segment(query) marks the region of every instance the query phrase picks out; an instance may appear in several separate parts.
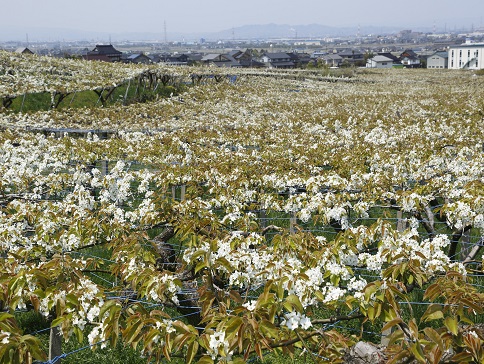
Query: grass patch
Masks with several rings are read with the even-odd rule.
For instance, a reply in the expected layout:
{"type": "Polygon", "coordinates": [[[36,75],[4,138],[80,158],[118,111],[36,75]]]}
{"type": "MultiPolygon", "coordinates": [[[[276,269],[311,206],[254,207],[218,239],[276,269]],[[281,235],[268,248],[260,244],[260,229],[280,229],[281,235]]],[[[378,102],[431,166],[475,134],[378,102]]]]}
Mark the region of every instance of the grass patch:
{"type": "MultiPolygon", "coordinates": [[[[143,103],[155,100],[159,98],[166,98],[178,95],[186,89],[186,85],[173,86],[169,85],[165,86],[160,86],[155,90],[142,87],[138,87],[125,83],[114,90],[108,97],[105,91],[101,98],[94,90],[89,90],[71,93],[66,96],[57,106],[57,110],[66,110],[86,107],[90,108],[97,107],[119,105],[127,105],[135,103],[143,103]],[[103,106],[103,98],[106,98],[103,106]]],[[[30,112],[45,111],[51,109],[51,94],[47,92],[28,94],[15,98],[8,110],[15,113],[20,112],[26,113],[30,112]]],[[[59,96],[56,96],[55,101],[57,102],[59,96]]]]}

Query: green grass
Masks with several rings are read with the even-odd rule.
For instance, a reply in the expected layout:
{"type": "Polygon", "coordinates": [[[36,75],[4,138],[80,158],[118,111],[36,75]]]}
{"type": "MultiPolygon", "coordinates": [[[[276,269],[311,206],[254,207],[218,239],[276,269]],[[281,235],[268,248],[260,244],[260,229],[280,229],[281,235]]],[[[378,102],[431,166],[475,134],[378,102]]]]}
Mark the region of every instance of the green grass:
{"type": "MultiPolygon", "coordinates": [[[[142,103],[154,100],[158,98],[165,98],[178,95],[183,92],[186,86],[159,86],[156,91],[147,89],[141,87],[137,90],[136,86],[132,85],[124,84],[116,88],[106,101],[106,106],[119,105],[125,105],[135,103],[142,103]]],[[[12,112],[32,112],[49,110],[51,105],[51,95],[47,92],[37,93],[28,94],[15,98],[8,110],[12,112]]],[[[68,95],[61,101],[57,108],[59,110],[65,110],[86,107],[103,107],[102,103],[98,94],[90,89],[86,91],[76,92],[68,95]]],[[[106,93],[102,96],[105,97],[106,93]]]]}

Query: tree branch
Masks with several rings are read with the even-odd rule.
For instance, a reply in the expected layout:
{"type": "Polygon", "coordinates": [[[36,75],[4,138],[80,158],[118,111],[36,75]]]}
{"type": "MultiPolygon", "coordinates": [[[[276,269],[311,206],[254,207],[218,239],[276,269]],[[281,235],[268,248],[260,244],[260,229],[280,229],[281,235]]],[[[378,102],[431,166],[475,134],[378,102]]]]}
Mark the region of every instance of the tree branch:
{"type": "Polygon", "coordinates": [[[350,321],[350,320],[363,318],[366,316],[362,314],[354,314],[356,315],[346,316],[338,316],[332,317],[325,319],[313,320],[310,322],[314,325],[319,324],[329,324],[334,323],[340,321],[350,321]]]}

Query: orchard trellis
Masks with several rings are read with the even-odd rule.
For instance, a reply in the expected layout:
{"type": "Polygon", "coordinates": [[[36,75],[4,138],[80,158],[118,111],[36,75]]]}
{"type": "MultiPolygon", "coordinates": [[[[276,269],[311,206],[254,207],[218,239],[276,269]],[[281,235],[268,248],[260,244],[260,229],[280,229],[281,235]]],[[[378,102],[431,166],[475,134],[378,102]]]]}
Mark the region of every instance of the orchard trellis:
{"type": "MultiPolygon", "coordinates": [[[[4,362],[45,360],[38,339],[19,327],[17,319],[23,310],[36,310],[62,332],[63,340],[89,339],[90,346],[106,346],[122,340],[156,361],[179,356],[205,363],[216,361],[242,361],[271,352],[293,355],[299,350],[307,352],[314,361],[342,361],[371,322],[371,331],[389,331],[384,357],[395,362],[406,358],[423,362],[481,362],[483,357],[483,333],[477,324],[483,309],[481,245],[484,228],[483,88],[481,79],[469,73],[406,72],[357,73],[353,78],[333,83],[312,72],[217,71],[217,76],[195,69],[173,69],[173,75],[201,75],[184,94],[155,102],[111,108],[0,114],[1,187],[0,356],[4,362]],[[425,306],[417,316],[417,306],[425,306]]],[[[81,62],[71,67],[84,67],[95,76],[95,67],[81,62]]],[[[126,72],[125,65],[111,66],[111,72],[126,72]]]]}

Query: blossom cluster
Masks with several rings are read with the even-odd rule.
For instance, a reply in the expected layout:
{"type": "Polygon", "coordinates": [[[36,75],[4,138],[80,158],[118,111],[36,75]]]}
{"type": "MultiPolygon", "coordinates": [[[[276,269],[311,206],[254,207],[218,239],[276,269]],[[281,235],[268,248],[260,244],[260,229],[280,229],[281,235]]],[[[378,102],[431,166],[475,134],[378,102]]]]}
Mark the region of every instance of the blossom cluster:
{"type": "MultiPolygon", "coordinates": [[[[262,315],[260,287],[272,289],[272,304],[284,307],[286,297],[298,297],[298,310],[278,309],[283,335],[297,329],[308,330],[312,324],[307,311],[318,305],[334,310],[343,301],[356,305],[368,299],[365,294],[371,279],[358,273],[362,270],[389,285],[403,282],[406,274],[388,274],[392,268],[414,264],[422,269],[427,280],[451,270],[466,274],[465,266],[449,258],[450,234],[457,236],[465,230],[480,235],[484,230],[482,100],[482,87],[466,74],[442,74],[442,84],[454,82],[461,91],[429,87],[421,73],[409,83],[407,73],[363,74],[350,82],[326,82],[306,72],[237,71],[237,83],[200,82],[179,96],[126,107],[39,112],[26,114],[0,113],[0,248],[0,287],[5,288],[2,299],[11,310],[25,310],[31,301],[45,317],[61,306],[66,336],[94,324],[88,340],[93,344],[109,337],[110,315],[101,315],[111,291],[129,308],[139,303],[180,307],[185,280],[192,279],[192,294],[223,291],[220,297],[254,294],[242,304],[243,315],[262,315]],[[160,251],[164,244],[154,237],[170,226],[179,245],[171,246],[176,263],[163,261],[160,251]],[[89,132],[84,136],[33,131],[68,128],[110,130],[107,140],[89,132]],[[395,84],[408,84],[404,93],[394,89],[395,84]],[[197,287],[211,281],[212,287],[197,287]]],[[[53,77],[24,78],[31,91],[20,88],[18,78],[31,73],[28,64],[9,58],[7,64],[20,63],[17,72],[0,69],[0,92],[3,96],[61,87],[57,82],[68,76],[74,80],[65,91],[82,89],[76,82],[92,87],[104,86],[105,78],[97,83],[61,73],[87,65],[68,62],[44,71],[53,77]]],[[[223,327],[208,326],[207,351],[212,358],[230,358],[231,339],[223,327]]],[[[146,324],[155,331],[152,337],[161,347],[172,330],[191,331],[169,320],[146,324]]],[[[117,72],[114,83],[137,74],[141,70],[102,65],[102,70],[83,70],[86,74],[117,72]]],[[[122,313],[131,318],[142,315],[128,309],[122,313]]],[[[0,342],[8,341],[9,335],[1,331],[0,342]]],[[[223,310],[225,303],[209,308],[223,310]]]]}

